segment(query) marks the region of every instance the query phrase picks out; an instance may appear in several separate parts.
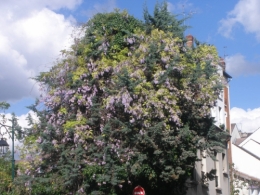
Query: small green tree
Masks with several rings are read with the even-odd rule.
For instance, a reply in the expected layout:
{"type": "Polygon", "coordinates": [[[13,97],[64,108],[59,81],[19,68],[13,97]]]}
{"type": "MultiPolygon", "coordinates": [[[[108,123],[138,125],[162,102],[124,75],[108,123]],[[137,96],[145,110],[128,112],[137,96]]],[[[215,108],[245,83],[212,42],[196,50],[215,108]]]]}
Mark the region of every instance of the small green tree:
{"type": "Polygon", "coordinates": [[[11,191],[12,185],[11,168],[11,162],[10,153],[2,156],[0,156],[0,193],[4,195],[11,191]]]}

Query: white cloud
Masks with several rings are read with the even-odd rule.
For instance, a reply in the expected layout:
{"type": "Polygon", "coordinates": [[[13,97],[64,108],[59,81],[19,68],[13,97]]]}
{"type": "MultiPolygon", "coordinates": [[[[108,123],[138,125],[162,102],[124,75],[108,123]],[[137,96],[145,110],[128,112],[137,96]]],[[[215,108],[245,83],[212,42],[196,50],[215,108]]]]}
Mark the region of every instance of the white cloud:
{"type": "Polygon", "coordinates": [[[173,12],[175,8],[175,7],[172,3],[168,2],[167,3],[167,7],[169,12],[173,12]]]}
{"type": "Polygon", "coordinates": [[[252,62],[246,61],[245,57],[241,54],[235,54],[237,55],[229,56],[226,58],[227,72],[231,74],[233,76],[247,75],[260,74],[260,62],[252,62]]]}
{"type": "Polygon", "coordinates": [[[243,26],[246,32],[253,33],[254,33],[259,41],[260,41],[260,25],[259,21],[260,15],[260,1],[258,0],[240,0],[235,6],[233,10],[229,12],[226,18],[221,20],[220,23],[219,31],[223,36],[228,37],[232,37],[231,35],[232,31],[236,24],[239,24],[243,26]]]}
{"type": "Polygon", "coordinates": [[[8,13],[9,18],[11,17],[22,16],[20,15],[24,16],[27,14],[25,10],[38,10],[43,8],[44,7],[45,7],[52,10],[58,10],[62,8],[68,9],[71,10],[75,9],[76,7],[82,3],[82,0],[36,0],[24,0],[20,1],[14,0],[10,0],[6,1],[0,1],[0,7],[7,11],[9,14],[8,13]],[[15,10],[15,14],[11,11],[15,10]]]}
{"type": "Polygon", "coordinates": [[[244,132],[252,132],[259,128],[260,126],[260,108],[258,108],[251,110],[250,109],[246,110],[241,109],[241,108],[234,107],[230,110],[231,122],[232,123],[237,123],[239,129],[243,131],[244,132]]]}
{"type": "Polygon", "coordinates": [[[94,15],[98,13],[110,12],[114,10],[117,6],[116,5],[116,0],[108,0],[107,2],[103,3],[98,3],[94,4],[92,8],[85,11],[84,14],[89,18],[90,18],[94,15]]]}
{"type": "MultiPolygon", "coordinates": [[[[20,115],[21,116],[16,116],[16,117],[18,120],[19,127],[20,125],[24,130],[24,128],[28,128],[29,127],[27,119],[29,115],[30,114],[34,122],[38,122],[38,120],[37,116],[33,111],[29,111],[28,113],[20,115]]],[[[11,113],[0,113],[1,120],[0,118],[1,125],[2,124],[9,126],[13,126],[12,125],[11,121],[12,115],[11,113]],[[6,122],[3,123],[2,118],[3,114],[5,116],[6,122]]],[[[2,127],[1,130],[1,132],[4,132],[4,127],[2,127]]],[[[9,136],[5,137],[8,138],[8,137],[9,136]]]]}
{"type": "Polygon", "coordinates": [[[34,81],[29,78],[34,77],[40,72],[48,70],[59,55],[59,51],[70,45],[72,40],[71,38],[71,34],[74,29],[73,25],[75,20],[72,16],[65,18],[62,14],[58,14],[53,11],[61,8],[74,9],[82,0],[70,0],[66,1],[60,0],[48,0],[44,1],[38,0],[33,1],[29,0],[19,1],[12,0],[8,1],[0,1],[0,82],[0,101],[6,100],[8,101],[20,99],[24,97],[35,96],[38,94],[38,88],[34,81]]]}
{"type": "MultiPolygon", "coordinates": [[[[35,113],[31,111],[28,112],[28,113],[18,116],[16,116],[18,120],[18,124],[24,129],[29,127],[28,124],[27,118],[30,113],[31,116],[35,123],[36,121],[37,123],[38,119],[35,113]]],[[[12,150],[11,145],[12,147],[11,133],[10,129],[8,134],[3,126],[2,127],[0,130],[1,133],[5,133],[4,138],[6,138],[9,145],[9,149],[12,150]]],[[[20,159],[19,155],[21,154],[17,148],[18,146],[22,146],[22,142],[21,142],[15,138],[14,144],[15,150],[15,160],[20,159]]],[[[12,124],[10,120],[12,117],[13,116],[9,113],[3,114],[5,113],[0,113],[0,116],[5,115],[5,118],[8,119],[4,125],[12,126],[12,124]]],[[[2,119],[1,122],[3,125],[2,119]]]]}
{"type": "MultiPolygon", "coordinates": [[[[28,125],[27,118],[29,114],[31,115],[35,123],[36,122],[38,121],[36,114],[32,111],[29,111],[28,113],[20,115],[21,116],[16,116],[18,120],[18,123],[22,128],[26,128],[30,127],[28,125]]],[[[10,119],[12,118],[12,114],[10,113],[0,113],[0,116],[5,115],[5,117],[6,119],[10,119]]],[[[4,124],[11,126],[12,125],[11,122],[12,121],[7,120],[8,121],[4,124]]],[[[2,119],[2,118],[0,119],[1,121],[2,119]]]]}

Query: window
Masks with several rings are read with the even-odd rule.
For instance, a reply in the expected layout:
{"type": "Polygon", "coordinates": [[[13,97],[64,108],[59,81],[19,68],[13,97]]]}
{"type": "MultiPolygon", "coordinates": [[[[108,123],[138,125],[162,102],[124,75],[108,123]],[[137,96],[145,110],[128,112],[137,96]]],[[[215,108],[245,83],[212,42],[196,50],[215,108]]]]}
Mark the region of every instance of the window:
{"type": "Polygon", "coordinates": [[[227,168],[226,170],[227,166],[226,168],[227,165],[226,164],[226,158],[225,153],[222,153],[222,164],[223,172],[226,172],[227,168]]]}
{"type": "Polygon", "coordinates": [[[218,180],[218,176],[215,176],[215,187],[219,187],[218,180]]]}
{"type": "Polygon", "coordinates": [[[219,175],[220,177],[219,170],[219,164],[218,153],[216,152],[214,152],[214,156],[215,158],[214,163],[214,167],[216,171],[215,182],[215,187],[218,187],[219,189],[220,185],[220,180],[219,182],[220,178],[219,175]]]}

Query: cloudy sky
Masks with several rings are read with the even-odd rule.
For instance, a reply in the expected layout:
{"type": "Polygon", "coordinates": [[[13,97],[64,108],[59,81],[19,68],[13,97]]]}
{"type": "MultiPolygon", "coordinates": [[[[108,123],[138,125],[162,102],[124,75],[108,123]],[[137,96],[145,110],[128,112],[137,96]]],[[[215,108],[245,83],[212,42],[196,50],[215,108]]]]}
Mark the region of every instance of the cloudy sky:
{"type": "MultiPolygon", "coordinates": [[[[65,48],[68,48],[72,40],[71,36],[75,31],[76,26],[85,22],[94,14],[100,12],[110,12],[115,8],[126,9],[131,14],[141,19],[145,0],[46,0],[10,0],[6,1],[0,1],[0,101],[8,101],[13,106],[6,112],[14,112],[21,117],[21,123],[29,110],[24,107],[30,105],[39,94],[37,85],[32,78],[38,75],[40,72],[48,70],[59,56],[59,51],[65,48]]],[[[253,131],[260,126],[260,26],[259,17],[260,19],[260,0],[222,0],[218,1],[198,0],[168,0],[169,10],[175,14],[179,14],[179,18],[190,16],[192,17],[184,23],[192,27],[187,30],[186,34],[192,34],[199,40],[216,46],[220,56],[225,58],[227,65],[227,71],[233,78],[230,84],[231,118],[233,122],[239,123],[243,131],[253,131]]],[[[146,3],[151,13],[157,0],[146,0],[146,3]]]]}

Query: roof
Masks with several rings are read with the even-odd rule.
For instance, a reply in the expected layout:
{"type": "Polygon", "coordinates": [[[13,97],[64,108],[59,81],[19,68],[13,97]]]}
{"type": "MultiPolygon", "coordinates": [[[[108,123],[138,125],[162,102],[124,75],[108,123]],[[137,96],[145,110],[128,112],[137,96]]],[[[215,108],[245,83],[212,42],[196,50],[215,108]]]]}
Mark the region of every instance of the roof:
{"type": "Polygon", "coordinates": [[[243,142],[246,138],[240,138],[236,139],[236,140],[234,144],[238,146],[239,144],[243,142]]]}
{"type": "Polygon", "coordinates": [[[226,78],[230,78],[231,80],[232,76],[231,76],[225,71],[223,71],[223,74],[226,78]]]}
{"type": "Polygon", "coordinates": [[[257,178],[249,175],[245,173],[239,171],[235,171],[235,175],[236,175],[241,178],[248,180],[252,180],[258,182],[260,182],[260,179],[257,178]]]}
{"type": "Polygon", "coordinates": [[[236,125],[236,123],[232,123],[231,126],[231,132],[232,132],[236,125]]]}
{"type": "Polygon", "coordinates": [[[237,145],[236,146],[245,152],[257,159],[260,160],[260,158],[256,155],[244,148],[237,145]]]}
{"type": "Polygon", "coordinates": [[[259,143],[260,141],[259,136],[256,136],[259,134],[260,136],[260,128],[257,129],[257,130],[252,133],[248,133],[248,135],[244,141],[240,143],[240,146],[243,147],[243,145],[247,143],[248,141],[253,140],[259,143]]]}
{"type": "Polygon", "coordinates": [[[259,181],[260,179],[260,166],[258,166],[260,162],[260,158],[256,155],[245,149],[236,145],[232,144],[232,159],[235,166],[235,169],[252,177],[258,178],[259,181]]]}

